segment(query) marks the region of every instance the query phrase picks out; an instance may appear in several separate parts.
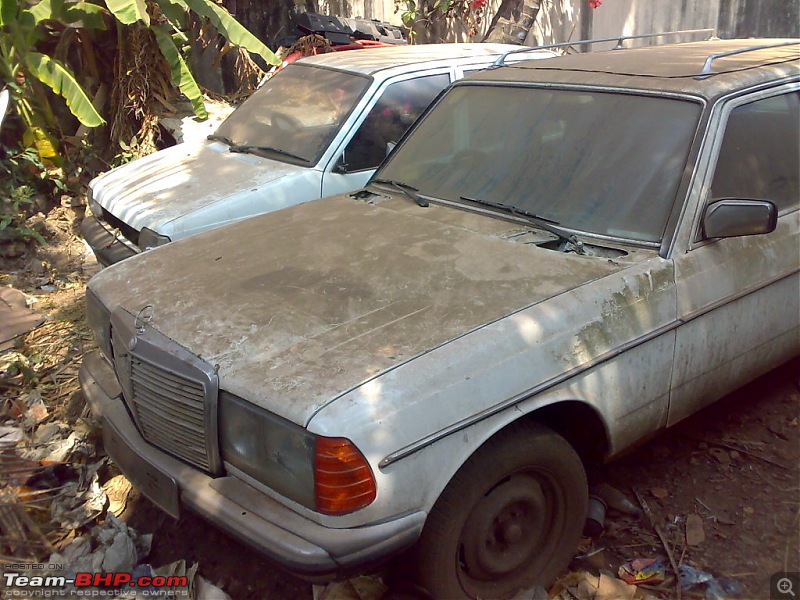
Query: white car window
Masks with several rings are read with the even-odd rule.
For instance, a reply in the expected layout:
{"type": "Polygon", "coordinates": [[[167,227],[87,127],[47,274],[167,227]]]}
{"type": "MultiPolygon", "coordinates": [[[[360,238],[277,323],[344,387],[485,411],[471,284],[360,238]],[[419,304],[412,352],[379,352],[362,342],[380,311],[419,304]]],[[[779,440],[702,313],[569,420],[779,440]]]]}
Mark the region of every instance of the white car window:
{"type": "Polygon", "coordinates": [[[433,100],[451,81],[448,73],[434,75],[406,80],[389,85],[376,104],[372,108],[359,129],[345,149],[345,162],[348,172],[377,168],[391,148],[433,100]]]}
{"type": "Polygon", "coordinates": [[[370,78],[352,73],[297,64],[292,64],[277,73],[230,115],[216,131],[215,137],[228,139],[233,145],[259,147],[272,151],[270,158],[280,160],[293,155],[313,165],[317,161],[355,106],[370,83],[370,78]]]}

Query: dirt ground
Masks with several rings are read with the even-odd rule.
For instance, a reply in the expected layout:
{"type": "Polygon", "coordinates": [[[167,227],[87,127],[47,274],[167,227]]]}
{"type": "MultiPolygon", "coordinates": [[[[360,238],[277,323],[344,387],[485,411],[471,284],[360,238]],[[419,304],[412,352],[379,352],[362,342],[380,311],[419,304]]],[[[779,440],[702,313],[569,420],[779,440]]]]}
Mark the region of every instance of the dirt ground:
{"type": "MultiPolygon", "coordinates": [[[[616,577],[621,563],[636,558],[663,558],[665,564],[689,565],[719,578],[733,579],[740,587],[735,598],[760,599],[770,598],[770,576],[781,571],[800,571],[800,359],[796,359],[690,418],[610,464],[590,469],[590,482],[610,485],[638,508],[641,497],[652,512],[653,521],[624,514],[609,506],[602,534],[585,539],[576,553],[580,556],[549,591],[551,597],[573,598],[581,572],[616,577]]],[[[47,323],[21,340],[18,351],[38,358],[32,368],[38,369],[41,394],[53,418],[80,415],[84,408],[75,378],[82,353],[93,346],[82,319],[82,291],[93,269],[86,261],[85,248],[75,233],[82,211],[58,207],[48,216],[49,246],[0,263],[0,286],[13,286],[38,300],[33,307],[51,316],[47,323]],[[57,340],[42,334],[42,328],[55,331],[57,340]]],[[[157,567],[180,559],[199,563],[199,573],[238,600],[312,599],[312,586],[286,573],[189,512],[175,522],[133,491],[122,517],[140,532],[155,534],[148,562],[157,567]]],[[[638,598],[703,598],[704,586],[678,592],[676,580],[669,576],[663,583],[638,587],[638,598]]],[[[4,410],[34,384],[13,382],[0,388],[4,410]]],[[[103,471],[105,480],[115,475],[112,467],[103,471]]],[[[0,421],[9,422],[6,410],[0,421]]]]}

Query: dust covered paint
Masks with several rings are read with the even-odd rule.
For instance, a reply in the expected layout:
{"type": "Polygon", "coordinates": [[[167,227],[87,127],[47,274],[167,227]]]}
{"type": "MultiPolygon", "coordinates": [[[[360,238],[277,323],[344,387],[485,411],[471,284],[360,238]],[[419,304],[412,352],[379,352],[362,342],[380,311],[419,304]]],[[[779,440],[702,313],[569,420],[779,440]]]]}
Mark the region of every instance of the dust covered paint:
{"type": "Polygon", "coordinates": [[[426,352],[481,325],[623,268],[620,263],[553,252],[500,237],[511,225],[485,219],[472,222],[485,230],[466,229],[462,213],[435,206],[423,209],[403,198],[368,205],[347,195],[239,223],[223,231],[203,233],[198,244],[175,243],[159,252],[134,258],[123,269],[109,268],[92,280],[91,288],[107,305],[122,306],[134,315],[144,306],[143,298],[156,309],[152,325],[211,364],[219,365],[220,386],[302,424],[324,403],[375,375],[426,352]]]}

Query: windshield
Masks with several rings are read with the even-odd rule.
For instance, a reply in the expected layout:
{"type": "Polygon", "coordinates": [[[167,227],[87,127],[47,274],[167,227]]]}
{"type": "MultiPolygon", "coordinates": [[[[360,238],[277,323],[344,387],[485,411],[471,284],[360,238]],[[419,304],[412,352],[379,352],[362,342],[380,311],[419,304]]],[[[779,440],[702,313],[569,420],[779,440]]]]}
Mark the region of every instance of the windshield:
{"type": "Polygon", "coordinates": [[[215,137],[219,139],[225,138],[234,146],[266,147],[273,150],[269,157],[296,163],[300,158],[314,165],[318,160],[371,81],[368,77],[345,72],[291,63],[272,77],[225,120],[216,131],[215,137]]]}
{"type": "Polygon", "coordinates": [[[400,182],[417,188],[422,195],[456,201],[466,198],[500,204],[535,214],[571,230],[654,243],[662,237],[686,161],[701,109],[700,104],[676,99],[616,93],[496,86],[462,85],[449,91],[384,165],[374,177],[400,182]]]}

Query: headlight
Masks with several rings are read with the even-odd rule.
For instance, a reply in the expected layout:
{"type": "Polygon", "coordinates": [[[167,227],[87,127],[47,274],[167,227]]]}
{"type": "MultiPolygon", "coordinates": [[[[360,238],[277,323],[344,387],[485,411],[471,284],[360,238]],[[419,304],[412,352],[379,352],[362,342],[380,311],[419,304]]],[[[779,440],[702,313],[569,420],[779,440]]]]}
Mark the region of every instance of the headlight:
{"type": "Polygon", "coordinates": [[[309,508],[325,514],[345,514],[367,506],[376,498],[375,480],[368,462],[353,443],[344,438],[330,438],[314,435],[301,427],[224,391],[220,393],[219,414],[219,429],[221,453],[224,461],[283,495],[309,508]]]}
{"type": "Polygon", "coordinates": [[[99,218],[102,218],[102,207],[99,203],[94,197],[92,183],[90,182],[87,192],[87,202],[93,215],[99,218]]]}
{"type": "Polygon", "coordinates": [[[94,336],[100,350],[106,359],[110,360],[112,356],[110,344],[110,311],[97,297],[89,288],[86,292],[86,316],[87,322],[94,336]]]}
{"type": "Polygon", "coordinates": [[[171,241],[169,237],[161,235],[147,228],[143,228],[139,234],[138,243],[138,247],[143,251],[158,247],[168,243],[171,241]]]}

